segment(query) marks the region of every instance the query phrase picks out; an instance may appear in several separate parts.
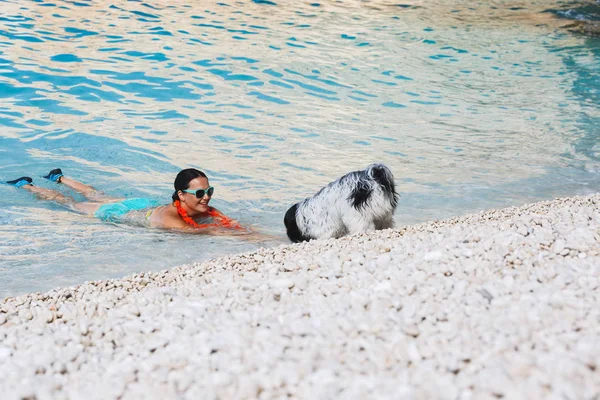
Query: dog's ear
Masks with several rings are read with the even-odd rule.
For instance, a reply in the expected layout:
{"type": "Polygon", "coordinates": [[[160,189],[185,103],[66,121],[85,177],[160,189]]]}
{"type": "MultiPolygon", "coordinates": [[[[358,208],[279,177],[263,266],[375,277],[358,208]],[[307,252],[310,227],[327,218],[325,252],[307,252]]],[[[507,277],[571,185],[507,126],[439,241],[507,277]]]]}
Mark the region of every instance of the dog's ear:
{"type": "Polygon", "coordinates": [[[368,182],[363,181],[356,184],[354,188],[351,192],[347,200],[351,202],[352,206],[357,210],[360,210],[366,206],[370,198],[372,193],[372,189],[368,182]]]}

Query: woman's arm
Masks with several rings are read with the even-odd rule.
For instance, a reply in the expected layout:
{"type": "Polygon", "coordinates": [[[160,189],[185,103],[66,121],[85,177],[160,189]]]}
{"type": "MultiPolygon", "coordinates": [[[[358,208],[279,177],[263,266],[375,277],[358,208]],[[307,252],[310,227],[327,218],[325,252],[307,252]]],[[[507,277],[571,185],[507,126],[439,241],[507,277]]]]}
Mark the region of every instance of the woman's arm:
{"type": "Polygon", "coordinates": [[[227,216],[217,209],[211,207],[209,214],[214,220],[216,224],[220,225],[225,228],[233,229],[238,230],[247,230],[238,221],[231,218],[227,216]]]}
{"type": "Polygon", "coordinates": [[[259,232],[253,228],[248,226],[244,226],[237,221],[227,216],[215,208],[212,208],[211,215],[216,223],[207,224],[199,228],[193,227],[185,223],[178,215],[174,216],[165,216],[160,227],[161,228],[181,233],[214,236],[222,236],[237,237],[244,240],[254,242],[263,242],[265,241],[283,243],[287,242],[286,238],[282,236],[276,236],[259,232]]]}
{"type": "Polygon", "coordinates": [[[278,244],[287,243],[287,239],[282,236],[277,236],[255,231],[246,228],[242,231],[218,227],[214,227],[196,228],[187,225],[177,228],[171,228],[170,230],[182,233],[212,236],[224,236],[241,239],[246,241],[258,243],[263,242],[277,242],[278,244]]]}
{"type": "Polygon", "coordinates": [[[282,243],[287,242],[287,238],[283,236],[277,236],[263,233],[258,231],[254,228],[249,226],[244,226],[236,220],[233,219],[227,216],[217,209],[213,207],[212,214],[216,221],[220,219],[225,222],[223,227],[235,230],[235,231],[231,233],[245,240],[254,241],[276,241],[282,243]]]}

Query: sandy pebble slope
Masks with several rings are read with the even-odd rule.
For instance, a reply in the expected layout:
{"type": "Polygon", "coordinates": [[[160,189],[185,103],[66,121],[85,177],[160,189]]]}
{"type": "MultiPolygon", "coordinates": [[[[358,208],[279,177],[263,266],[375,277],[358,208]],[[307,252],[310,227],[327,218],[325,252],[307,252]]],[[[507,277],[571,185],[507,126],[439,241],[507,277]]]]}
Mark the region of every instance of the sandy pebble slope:
{"type": "Polygon", "coordinates": [[[142,398],[239,399],[243,398],[366,399],[382,398],[399,399],[599,399],[600,391],[600,194],[550,201],[345,238],[265,249],[172,269],[11,298],[0,302],[0,391],[4,400],[21,397],[43,399],[142,398]]]}

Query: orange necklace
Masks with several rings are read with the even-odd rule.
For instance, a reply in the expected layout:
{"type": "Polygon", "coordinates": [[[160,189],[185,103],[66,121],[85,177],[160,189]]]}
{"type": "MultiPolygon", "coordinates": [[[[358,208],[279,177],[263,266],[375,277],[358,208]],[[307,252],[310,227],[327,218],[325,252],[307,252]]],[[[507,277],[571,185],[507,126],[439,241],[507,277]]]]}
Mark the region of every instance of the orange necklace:
{"type": "Polygon", "coordinates": [[[195,228],[200,229],[212,227],[223,227],[231,229],[240,230],[244,230],[244,228],[236,221],[227,217],[224,215],[217,212],[214,208],[210,207],[209,208],[208,214],[214,219],[215,223],[207,224],[199,224],[192,219],[181,205],[181,201],[177,200],[174,203],[175,206],[179,215],[186,224],[195,228]]]}

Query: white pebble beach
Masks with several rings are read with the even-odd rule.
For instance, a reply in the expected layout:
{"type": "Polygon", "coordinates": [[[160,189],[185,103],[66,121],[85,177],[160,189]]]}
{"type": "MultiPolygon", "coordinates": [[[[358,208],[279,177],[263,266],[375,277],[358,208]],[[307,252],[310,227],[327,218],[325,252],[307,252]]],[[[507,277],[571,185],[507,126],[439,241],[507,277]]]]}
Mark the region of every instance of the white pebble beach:
{"type": "Polygon", "coordinates": [[[275,398],[336,399],[599,399],[600,391],[600,194],[559,199],[410,226],[338,239],[281,246],[148,273],[3,299],[0,303],[0,391],[2,399],[271,399],[275,398]]]}

